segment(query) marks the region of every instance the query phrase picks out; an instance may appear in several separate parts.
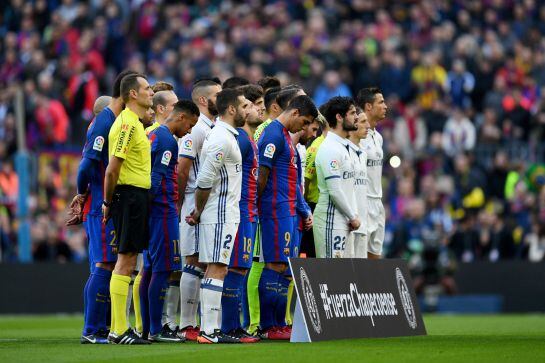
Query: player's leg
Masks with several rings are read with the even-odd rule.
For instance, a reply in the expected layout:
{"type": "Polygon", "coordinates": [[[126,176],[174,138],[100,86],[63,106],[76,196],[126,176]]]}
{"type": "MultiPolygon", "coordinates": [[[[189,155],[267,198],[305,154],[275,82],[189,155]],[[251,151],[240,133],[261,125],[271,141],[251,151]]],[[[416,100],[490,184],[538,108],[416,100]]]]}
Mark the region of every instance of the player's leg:
{"type": "MultiPolygon", "coordinates": [[[[291,334],[292,317],[291,310],[291,305],[293,294],[294,286],[291,269],[290,271],[289,267],[284,276],[289,280],[289,284],[287,290],[287,297],[285,314],[284,319],[289,333],[291,334]]],[[[304,233],[303,229],[302,222],[298,216],[296,228],[294,230],[294,236],[293,243],[291,243],[291,257],[297,258],[299,257],[302,244],[303,233],[304,233]]]]}
{"type": "Polygon", "coordinates": [[[110,300],[110,293],[109,288],[111,276],[117,256],[117,248],[115,235],[111,221],[105,225],[103,224],[100,216],[89,216],[86,223],[88,235],[90,239],[90,255],[94,256],[92,263],[94,267],[87,284],[85,292],[86,308],[84,329],[81,342],[84,343],[98,343],[103,344],[107,343],[107,317],[108,307],[110,300]]]}
{"type": "Polygon", "coordinates": [[[163,325],[168,324],[171,330],[177,330],[178,328],[176,321],[177,321],[178,308],[180,305],[180,287],[181,270],[179,271],[174,271],[170,274],[167,293],[166,294],[162,321],[163,325]]]}
{"type": "Polygon", "coordinates": [[[206,272],[201,285],[201,331],[198,338],[198,342],[206,344],[219,343],[240,343],[240,340],[231,336],[221,332],[221,304],[224,280],[226,275],[234,241],[238,228],[238,224],[199,224],[199,244],[200,262],[207,264],[206,272]]]}
{"type": "MultiPolygon", "coordinates": [[[[189,340],[195,341],[199,331],[197,321],[197,317],[200,298],[200,287],[206,265],[199,263],[199,226],[191,226],[185,222],[184,217],[180,223],[180,253],[185,259],[180,280],[180,335],[189,340]]],[[[185,194],[184,202],[181,209],[181,216],[186,216],[190,214],[194,206],[194,193],[185,194]]]]}
{"type": "Polygon", "coordinates": [[[145,339],[147,339],[150,331],[150,323],[149,302],[148,295],[152,274],[152,264],[150,255],[148,250],[144,250],[141,256],[142,261],[139,274],[135,280],[133,288],[133,292],[138,289],[138,307],[136,301],[137,301],[136,296],[133,300],[135,301],[134,306],[136,320],[135,327],[138,334],[145,339]]]}
{"type": "Polygon", "coordinates": [[[168,288],[168,281],[172,271],[180,269],[180,257],[178,252],[179,234],[178,220],[177,216],[170,218],[166,216],[159,218],[150,218],[150,240],[149,253],[152,265],[152,276],[148,293],[150,326],[150,340],[161,342],[170,342],[174,343],[186,341],[178,336],[176,331],[170,329],[169,324],[162,324],[162,318],[166,292],[168,288]]]}
{"type": "Polygon", "coordinates": [[[356,258],[367,258],[367,235],[359,233],[355,233],[354,240],[354,253],[356,258]]]}
{"type": "Polygon", "coordinates": [[[368,242],[367,246],[368,250],[368,255],[367,253],[369,259],[380,259],[381,257],[383,244],[384,240],[385,230],[385,214],[384,207],[380,199],[369,199],[369,219],[373,219],[374,223],[372,225],[371,231],[368,235],[368,242]]]}
{"type": "Polygon", "coordinates": [[[115,344],[149,344],[149,341],[141,339],[128,327],[128,320],[126,314],[127,300],[132,274],[136,266],[137,254],[147,247],[148,239],[148,191],[132,189],[116,190],[111,210],[119,249],[118,258],[113,271],[110,283],[110,289],[112,312],[112,320],[114,324],[108,340],[115,344]]]}
{"type": "Polygon", "coordinates": [[[240,309],[243,304],[243,289],[246,280],[246,276],[251,265],[253,253],[253,246],[255,239],[255,223],[243,219],[239,226],[232,250],[228,272],[224,280],[222,299],[221,303],[222,307],[222,321],[221,328],[222,332],[229,334],[238,338],[244,343],[254,343],[260,340],[258,337],[251,336],[247,332],[243,330],[240,320],[240,309]]]}
{"type": "Polygon", "coordinates": [[[349,233],[346,240],[345,248],[344,253],[342,257],[345,258],[355,258],[355,233],[349,233]]]}
{"type": "Polygon", "coordinates": [[[327,252],[329,244],[329,234],[326,234],[326,230],[325,227],[318,224],[313,224],[313,234],[315,246],[315,254],[317,258],[325,258],[329,256],[327,252]]]}
{"type": "Polygon", "coordinates": [[[261,242],[261,227],[258,223],[256,234],[256,240],[254,250],[252,265],[248,274],[246,288],[248,307],[249,323],[244,325],[250,334],[255,334],[259,328],[260,320],[259,284],[262,272],[265,265],[263,261],[261,242]]]}

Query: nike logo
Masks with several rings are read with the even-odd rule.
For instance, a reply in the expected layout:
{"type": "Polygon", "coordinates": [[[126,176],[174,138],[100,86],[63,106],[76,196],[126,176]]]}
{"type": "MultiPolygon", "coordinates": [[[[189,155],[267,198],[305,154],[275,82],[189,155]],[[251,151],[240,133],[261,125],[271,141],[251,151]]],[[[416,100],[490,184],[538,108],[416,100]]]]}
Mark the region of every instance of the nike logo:
{"type": "Polygon", "coordinates": [[[211,342],[218,343],[219,339],[218,341],[218,337],[212,337],[208,336],[207,339],[211,341],[211,342]]]}
{"type": "Polygon", "coordinates": [[[94,344],[96,343],[96,338],[92,337],[94,338],[92,338],[85,336],[84,338],[91,343],[94,344]]]}

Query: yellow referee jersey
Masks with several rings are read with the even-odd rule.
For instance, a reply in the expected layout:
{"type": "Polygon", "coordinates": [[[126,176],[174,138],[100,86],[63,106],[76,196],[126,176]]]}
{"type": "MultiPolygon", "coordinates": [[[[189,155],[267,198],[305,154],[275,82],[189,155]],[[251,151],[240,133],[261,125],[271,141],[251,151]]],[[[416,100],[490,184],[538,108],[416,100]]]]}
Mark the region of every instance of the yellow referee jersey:
{"type": "Polygon", "coordinates": [[[305,165],[305,173],[304,177],[309,180],[307,195],[307,202],[317,203],[319,196],[319,192],[317,180],[316,167],[315,161],[317,152],[325,137],[321,135],[313,141],[311,145],[307,150],[305,165]]]}
{"type": "Polygon", "coordinates": [[[150,189],[151,185],[151,152],[150,143],[148,139],[143,125],[136,114],[128,108],[125,108],[116,119],[109,132],[109,155],[118,157],[125,160],[122,165],[117,185],[129,185],[146,189],[150,189]]]}
{"type": "Polygon", "coordinates": [[[146,136],[150,136],[148,135],[154,130],[158,128],[161,124],[159,122],[155,121],[154,123],[146,128],[145,129],[146,136]]]}

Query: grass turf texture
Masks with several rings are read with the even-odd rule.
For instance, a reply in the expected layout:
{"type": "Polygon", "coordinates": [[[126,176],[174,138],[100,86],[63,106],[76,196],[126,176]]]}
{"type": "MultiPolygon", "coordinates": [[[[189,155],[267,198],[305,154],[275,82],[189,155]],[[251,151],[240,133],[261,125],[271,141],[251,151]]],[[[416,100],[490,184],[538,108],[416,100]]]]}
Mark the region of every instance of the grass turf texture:
{"type": "Polygon", "coordinates": [[[154,344],[150,346],[104,346],[81,345],[79,339],[82,321],[82,316],[0,316],[0,362],[132,362],[236,362],[334,362],[465,362],[545,362],[545,315],[516,315],[464,316],[426,315],[425,321],[429,336],[380,339],[360,339],[313,343],[262,342],[250,345],[226,345],[202,346],[194,343],[176,344],[154,344]]]}

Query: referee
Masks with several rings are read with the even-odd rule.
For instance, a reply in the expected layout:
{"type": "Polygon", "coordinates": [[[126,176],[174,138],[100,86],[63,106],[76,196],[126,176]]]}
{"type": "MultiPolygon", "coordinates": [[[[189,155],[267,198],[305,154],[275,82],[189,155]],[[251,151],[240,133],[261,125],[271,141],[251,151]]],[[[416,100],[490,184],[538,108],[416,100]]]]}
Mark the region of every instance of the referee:
{"type": "Polygon", "coordinates": [[[153,92],[145,76],[138,74],[129,74],[121,80],[121,95],[126,106],[116,119],[109,132],[109,163],[105,173],[103,210],[104,220],[112,218],[118,245],[118,258],[111,279],[110,286],[112,322],[109,341],[114,344],[151,344],[148,340],[141,339],[128,327],[126,315],[127,298],[132,274],[136,265],[137,254],[148,247],[148,236],[149,190],[151,186],[151,163],[150,144],[145,132],[144,121],[148,110],[152,105],[153,92]]]}

